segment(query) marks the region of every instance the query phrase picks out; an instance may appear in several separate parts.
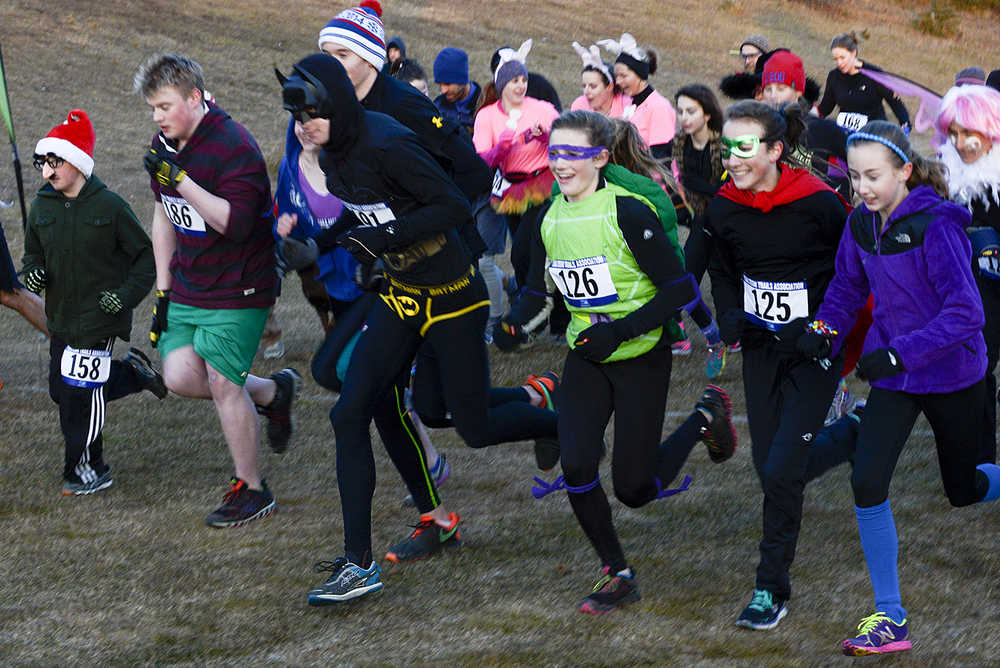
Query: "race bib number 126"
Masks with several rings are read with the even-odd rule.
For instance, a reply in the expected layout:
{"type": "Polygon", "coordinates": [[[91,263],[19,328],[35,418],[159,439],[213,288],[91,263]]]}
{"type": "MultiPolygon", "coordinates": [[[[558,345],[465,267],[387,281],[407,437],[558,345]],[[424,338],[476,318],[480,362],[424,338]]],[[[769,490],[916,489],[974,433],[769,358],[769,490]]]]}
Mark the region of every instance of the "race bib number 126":
{"type": "Polygon", "coordinates": [[[619,298],[616,288],[610,274],[609,266],[604,255],[574,260],[552,260],[549,266],[549,273],[569,305],[579,308],[589,308],[616,302],[619,298]]]}

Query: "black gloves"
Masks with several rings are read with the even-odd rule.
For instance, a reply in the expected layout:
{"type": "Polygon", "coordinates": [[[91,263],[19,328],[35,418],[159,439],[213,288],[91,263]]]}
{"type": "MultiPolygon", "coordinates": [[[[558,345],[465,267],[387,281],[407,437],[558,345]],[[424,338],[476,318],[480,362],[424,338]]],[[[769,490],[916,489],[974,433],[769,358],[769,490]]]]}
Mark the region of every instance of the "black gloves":
{"type": "Polygon", "coordinates": [[[856,374],[859,379],[870,382],[894,376],[906,371],[897,351],[891,347],[877,349],[861,357],[857,363],[856,374]]]}
{"type": "Polygon", "coordinates": [[[358,261],[365,264],[371,264],[389,247],[389,238],[394,231],[390,223],[376,226],[358,226],[340,236],[336,241],[343,247],[358,261]]]}
{"type": "Polygon", "coordinates": [[[795,344],[795,350],[803,356],[810,359],[819,360],[828,358],[832,350],[832,345],[831,340],[827,337],[812,331],[805,331],[799,337],[795,344]]]}
{"type": "Polygon", "coordinates": [[[28,290],[37,294],[44,290],[47,284],[47,275],[44,267],[36,267],[23,274],[23,283],[28,290]]]}
{"type": "Polygon", "coordinates": [[[734,345],[740,341],[746,321],[743,310],[733,308],[725,311],[718,319],[718,323],[721,339],[728,345],[734,345]]]}
{"type": "Polygon", "coordinates": [[[318,257],[318,248],[316,242],[311,238],[301,240],[290,237],[285,237],[278,242],[276,250],[276,257],[277,265],[283,276],[290,271],[299,271],[306,268],[315,263],[318,257]]]}
{"type": "Polygon", "coordinates": [[[173,187],[186,177],[186,172],[182,169],[170,158],[164,155],[159,154],[155,149],[150,148],[146,154],[143,161],[145,169],[149,172],[151,176],[156,178],[161,185],[173,187]]]}
{"type": "Polygon", "coordinates": [[[355,269],[355,274],[354,279],[357,286],[363,290],[370,291],[379,291],[384,281],[384,276],[385,266],[381,259],[380,259],[371,264],[359,264],[355,269]]]}
{"type": "Polygon", "coordinates": [[[116,293],[108,290],[100,292],[99,299],[99,304],[101,309],[108,315],[116,315],[124,309],[124,305],[116,293]]]}
{"type": "Polygon", "coordinates": [[[501,351],[510,351],[514,349],[527,338],[525,333],[520,325],[512,325],[503,320],[499,320],[494,327],[493,336],[493,342],[501,351]]]}
{"type": "Polygon", "coordinates": [[[149,337],[152,346],[156,348],[162,332],[167,330],[167,311],[169,303],[169,298],[170,290],[157,290],[156,295],[157,299],[154,305],[152,320],[149,337]]]}
{"type": "Polygon", "coordinates": [[[596,362],[600,362],[608,358],[627,337],[622,330],[622,325],[617,321],[611,322],[599,322],[591,326],[581,332],[574,343],[574,350],[586,359],[596,362]]]}

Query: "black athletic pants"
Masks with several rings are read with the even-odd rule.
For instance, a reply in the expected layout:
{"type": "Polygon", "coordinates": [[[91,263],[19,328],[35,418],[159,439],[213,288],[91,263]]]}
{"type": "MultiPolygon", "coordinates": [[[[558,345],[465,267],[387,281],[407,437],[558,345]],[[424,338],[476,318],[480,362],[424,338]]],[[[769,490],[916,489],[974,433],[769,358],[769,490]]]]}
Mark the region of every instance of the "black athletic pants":
{"type": "MultiPolygon", "coordinates": [[[[468,274],[446,285],[420,289],[389,280],[367,317],[367,327],[356,343],[339,400],[330,412],[336,438],[338,479],[345,527],[345,554],[353,562],[367,567],[371,560],[371,502],[376,479],[368,426],[387,393],[409,368],[419,347],[425,339],[439,352],[438,363],[446,405],[450,408],[456,430],[471,448],[556,435],[556,416],[550,411],[516,401],[489,408],[489,371],[486,347],[482,334],[488,314],[488,295],[482,278],[472,268],[468,274]]],[[[397,468],[421,467],[412,461],[420,455],[412,452],[400,454],[411,459],[410,465],[392,456],[397,468]]]]}
{"type": "Polygon", "coordinates": [[[919,414],[925,414],[934,434],[943,485],[950,504],[956,507],[971,505],[984,497],[988,488],[988,479],[977,471],[983,403],[986,383],[981,380],[967,388],[950,393],[930,394],[914,394],[877,388],[871,389],[859,432],[852,483],[856,506],[864,508],[879,505],[887,499],[891,480],[898,458],[919,414]]]}
{"type": "Polygon", "coordinates": [[[982,422],[982,441],[979,453],[979,463],[996,463],[997,443],[996,439],[997,417],[997,381],[994,375],[1000,350],[1000,281],[985,277],[977,272],[976,278],[982,300],[986,320],[983,332],[986,344],[988,364],[985,377],[984,415],[982,422]]]}
{"type": "Polygon", "coordinates": [[[769,590],[777,597],[788,599],[791,592],[789,570],[794,556],[801,523],[805,484],[809,475],[815,476],[846,460],[853,449],[853,432],[848,429],[831,436],[830,432],[820,435],[825,417],[840,378],[844,357],[840,354],[827,369],[815,361],[803,359],[794,352],[786,352],[766,345],[743,349],[743,376],[753,461],[764,493],[763,510],[763,536],[759,547],[760,557],[755,588],[769,590]]]}
{"type": "MultiPolygon", "coordinates": [[[[627,506],[637,509],[655,498],[660,488],[665,488],[677,475],[700,436],[700,429],[709,423],[697,410],[664,442],[660,442],[673,355],[667,346],[628,360],[606,363],[590,362],[571,349],[567,355],[562,376],[559,421],[562,472],[569,487],[583,487],[597,480],[599,464],[604,448],[604,432],[613,412],[615,416],[615,439],[612,454],[612,483],[616,497],[627,506]]],[[[567,493],[574,513],[601,560],[614,574],[628,566],[612,522],[610,506],[602,485],[597,484],[588,491],[567,493]]]]}
{"type": "MultiPolygon", "coordinates": [[[[103,446],[102,431],[105,420],[105,411],[107,402],[141,391],[140,383],[135,371],[130,365],[118,360],[112,360],[109,379],[98,388],[85,388],[67,384],[61,374],[61,360],[67,344],[54,335],[50,337],[49,395],[59,407],[60,427],[64,438],[65,454],[63,478],[68,481],[88,483],[103,475],[109,468],[103,460],[103,446]]],[[[75,347],[78,349],[113,350],[114,337],[75,347]]]]}

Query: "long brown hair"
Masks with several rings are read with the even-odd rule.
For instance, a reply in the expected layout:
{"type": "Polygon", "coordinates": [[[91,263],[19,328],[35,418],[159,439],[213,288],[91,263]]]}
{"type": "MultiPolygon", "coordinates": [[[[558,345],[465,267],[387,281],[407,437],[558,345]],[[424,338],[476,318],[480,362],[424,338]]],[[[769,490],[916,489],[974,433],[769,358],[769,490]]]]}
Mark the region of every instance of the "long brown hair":
{"type": "Polygon", "coordinates": [[[914,150],[907,137],[900,127],[889,122],[880,120],[869,122],[856,133],[848,137],[848,146],[859,143],[877,143],[883,145],[892,163],[898,168],[902,167],[907,161],[913,163],[913,170],[906,184],[907,188],[911,190],[921,185],[930,185],[938,195],[945,199],[949,198],[945,166],[940,162],[926,158],[914,150]],[[879,140],[865,139],[864,135],[878,137],[898,149],[907,157],[906,161],[891,147],[879,140]]]}

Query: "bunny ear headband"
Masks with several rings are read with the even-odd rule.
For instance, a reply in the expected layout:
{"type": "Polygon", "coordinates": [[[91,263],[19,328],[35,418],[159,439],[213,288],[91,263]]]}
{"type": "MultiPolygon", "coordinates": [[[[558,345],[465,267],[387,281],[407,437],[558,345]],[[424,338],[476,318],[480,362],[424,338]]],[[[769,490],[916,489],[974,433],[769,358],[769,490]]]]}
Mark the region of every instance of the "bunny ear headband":
{"type": "Polygon", "coordinates": [[[613,83],[614,78],[611,72],[600,56],[600,52],[597,45],[593,45],[586,51],[583,46],[574,41],[572,45],[577,54],[580,56],[583,63],[584,69],[591,67],[601,72],[605,76],[607,81],[613,83]]]}
{"type": "Polygon", "coordinates": [[[506,48],[500,49],[498,53],[500,58],[496,71],[499,72],[500,68],[506,63],[512,61],[518,61],[524,64],[533,44],[533,40],[529,38],[521,44],[517,51],[510,48],[506,48]]]}
{"type": "Polygon", "coordinates": [[[623,63],[637,74],[643,80],[648,79],[649,73],[649,65],[646,60],[647,54],[638,46],[634,37],[628,33],[623,33],[619,42],[612,39],[600,40],[596,42],[608,51],[617,55],[616,63],[623,63]]]}

